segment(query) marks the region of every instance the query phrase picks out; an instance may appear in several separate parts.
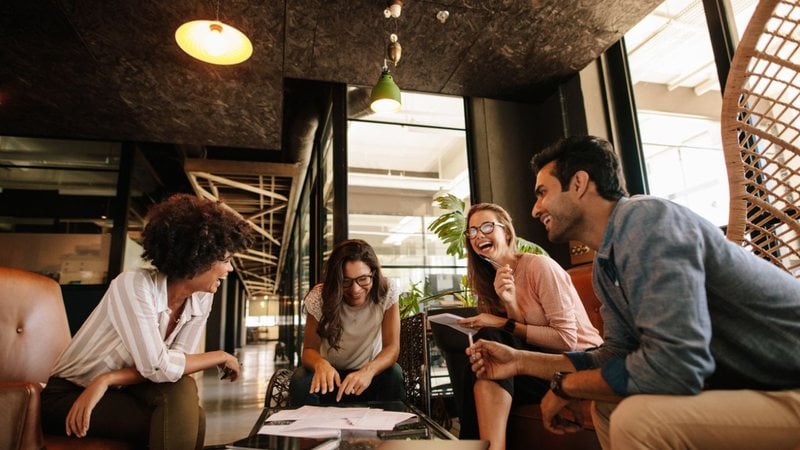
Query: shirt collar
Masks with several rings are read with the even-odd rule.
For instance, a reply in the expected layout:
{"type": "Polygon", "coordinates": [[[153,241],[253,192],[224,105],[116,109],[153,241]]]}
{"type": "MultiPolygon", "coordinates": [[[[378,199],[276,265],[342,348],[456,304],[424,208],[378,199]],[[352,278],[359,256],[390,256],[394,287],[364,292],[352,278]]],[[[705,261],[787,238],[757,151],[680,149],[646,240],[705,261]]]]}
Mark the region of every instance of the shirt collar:
{"type": "Polygon", "coordinates": [[[617,202],[609,217],[601,243],[596,253],[596,259],[609,260],[613,250],[613,238],[615,230],[615,226],[616,222],[615,219],[622,206],[629,201],[629,197],[621,197],[617,202]]]}
{"type": "MultiPolygon", "coordinates": [[[[159,313],[169,311],[168,302],[167,279],[167,275],[156,271],[156,287],[157,291],[156,300],[159,313]]],[[[202,302],[205,297],[212,294],[204,292],[196,292],[189,297],[184,308],[182,316],[188,314],[191,316],[201,316],[204,314],[202,306],[202,302]]]]}

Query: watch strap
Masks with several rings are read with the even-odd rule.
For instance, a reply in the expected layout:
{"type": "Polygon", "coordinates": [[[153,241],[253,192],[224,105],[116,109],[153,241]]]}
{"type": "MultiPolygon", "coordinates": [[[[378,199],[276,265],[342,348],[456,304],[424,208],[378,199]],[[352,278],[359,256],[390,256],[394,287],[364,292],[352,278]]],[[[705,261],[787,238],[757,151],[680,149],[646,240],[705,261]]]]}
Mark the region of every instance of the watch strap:
{"type": "Polygon", "coordinates": [[[502,329],[512,334],[513,336],[515,329],[516,325],[516,321],[513,319],[509,318],[503,326],[502,329]]]}
{"type": "Polygon", "coordinates": [[[563,399],[568,400],[573,400],[573,397],[570,396],[563,391],[563,385],[562,387],[563,379],[571,372],[555,372],[551,381],[550,386],[551,391],[557,396],[563,399]]]}

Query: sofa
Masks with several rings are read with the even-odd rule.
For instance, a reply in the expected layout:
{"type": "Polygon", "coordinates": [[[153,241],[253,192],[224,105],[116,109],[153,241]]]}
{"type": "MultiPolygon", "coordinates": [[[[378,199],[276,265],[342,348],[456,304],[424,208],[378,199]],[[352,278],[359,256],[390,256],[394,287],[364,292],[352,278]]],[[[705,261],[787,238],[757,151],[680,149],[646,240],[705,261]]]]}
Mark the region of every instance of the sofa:
{"type": "Polygon", "coordinates": [[[51,279],[34,273],[7,267],[0,267],[0,401],[4,406],[0,411],[0,449],[20,450],[47,449],[51,450],[68,449],[90,449],[103,450],[134,449],[133,444],[109,439],[48,436],[43,434],[41,425],[40,392],[56,360],[71,339],[60,286],[51,279]]]}

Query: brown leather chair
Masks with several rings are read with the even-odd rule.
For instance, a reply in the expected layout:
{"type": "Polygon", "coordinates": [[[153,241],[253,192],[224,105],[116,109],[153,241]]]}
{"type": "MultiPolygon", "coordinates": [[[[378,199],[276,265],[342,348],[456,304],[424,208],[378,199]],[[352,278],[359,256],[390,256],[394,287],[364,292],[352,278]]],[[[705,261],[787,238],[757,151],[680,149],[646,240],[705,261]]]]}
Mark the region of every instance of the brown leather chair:
{"type": "MultiPolygon", "coordinates": [[[[507,430],[507,445],[508,449],[550,448],[583,450],[600,449],[592,421],[590,411],[591,401],[583,401],[584,421],[582,430],[576,433],[565,435],[557,435],[550,432],[545,429],[542,422],[540,406],[536,404],[532,405],[525,405],[512,409],[509,418],[507,430]]],[[[573,283],[584,305],[590,320],[603,336],[603,325],[599,310],[601,303],[594,293],[592,285],[592,263],[572,267],[567,271],[570,275],[573,283]]]]}
{"type": "Polygon", "coordinates": [[[43,449],[134,449],[133,444],[108,439],[86,438],[81,439],[56,436],[46,436],[42,434],[40,402],[41,383],[46,383],[54,363],[71,339],[60,287],[55,281],[37,274],[12,268],[0,267],[0,402],[3,406],[0,410],[0,448],[15,450],[43,449]]]}

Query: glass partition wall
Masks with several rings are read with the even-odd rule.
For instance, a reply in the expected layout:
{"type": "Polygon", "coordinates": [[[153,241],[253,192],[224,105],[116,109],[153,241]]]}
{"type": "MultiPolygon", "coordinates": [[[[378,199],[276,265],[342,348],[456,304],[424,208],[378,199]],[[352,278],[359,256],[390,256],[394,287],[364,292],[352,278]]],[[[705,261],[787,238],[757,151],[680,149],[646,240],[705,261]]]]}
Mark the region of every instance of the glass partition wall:
{"type": "Polygon", "coordinates": [[[401,292],[409,290],[413,284],[431,294],[458,288],[466,269],[466,261],[446,254],[444,243],[427,228],[442,212],[435,206],[434,197],[451,194],[469,203],[469,180],[463,98],[404,92],[401,112],[380,114],[351,109],[348,119],[348,237],[366,240],[373,246],[388,277],[393,279],[401,292]]]}

